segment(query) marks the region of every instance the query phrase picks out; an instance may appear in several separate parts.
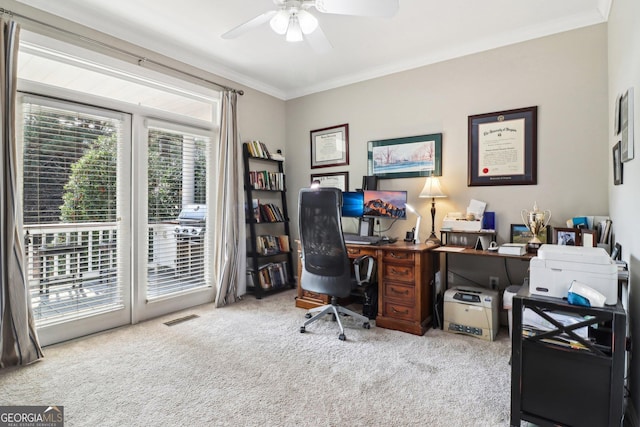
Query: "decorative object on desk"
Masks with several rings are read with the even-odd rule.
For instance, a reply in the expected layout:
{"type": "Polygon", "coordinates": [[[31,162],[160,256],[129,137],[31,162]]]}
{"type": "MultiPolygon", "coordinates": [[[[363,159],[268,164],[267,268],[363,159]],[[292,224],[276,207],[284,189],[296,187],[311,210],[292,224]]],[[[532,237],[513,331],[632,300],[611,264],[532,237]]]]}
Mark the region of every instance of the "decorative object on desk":
{"type": "Polygon", "coordinates": [[[348,124],[341,125],[314,130],[310,131],[311,145],[311,168],[316,168],[347,165],[349,164],[349,137],[348,124]]]}
{"type": "Polygon", "coordinates": [[[483,235],[478,237],[476,241],[475,248],[477,250],[482,250],[486,251],[490,249],[492,243],[496,244],[496,250],[497,248],[497,243],[496,243],[490,239],[492,238],[488,235],[483,235]]]}
{"type": "Polygon", "coordinates": [[[499,254],[520,256],[524,255],[527,251],[527,243],[505,243],[499,247],[498,252],[499,254]]]}
{"type": "Polygon", "coordinates": [[[426,180],[423,188],[419,196],[421,198],[432,198],[431,209],[432,224],[431,233],[427,241],[436,244],[440,244],[440,241],[437,237],[435,233],[435,216],[436,212],[435,203],[435,198],[447,198],[446,194],[442,191],[439,180],[436,176],[429,176],[426,180]]]}
{"type": "MultiPolygon", "coordinates": [[[[406,208],[417,216],[416,225],[414,229],[413,230],[413,235],[412,239],[413,243],[417,244],[421,243],[419,235],[421,219],[421,216],[409,203],[405,204],[406,208]]],[[[407,239],[404,240],[406,241],[409,237],[407,234],[407,239]]],[[[435,233],[433,233],[434,235],[435,237],[435,233]]]]}
{"type": "Polygon", "coordinates": [[[537,185],[537,106],[518,109],[470,116],[468,116],[468,186],[509,185],[537,185]]]}
{"type": "Polygon", "coordinates": [[[634,95],[634,88],[630,87],[624,95],[622,95],[620,102],[620,123],[621,145],[621,161],[624,162],[631,161],[634,157],[634,107],[633,103],[634,95]]]}
{"type": "Polygon", "coordinates": [[[349,172],[332,172],[334,173],[315,174],[311,174],[311,178],[312,182],[318,180],[320,187],[334,187],[339,189],[344,192],[348,191],[349,185],[349,172]]]}
{"type": "Polygon", "coordinates": [[[551,214],[550,210],[546,210],[542,211],[538,209],[537,202],[534,202],[533,210],[529,211],[525,209],[521,210],[521,217],[524,223],[531,232],[533,236],[528,243],[533,250],[537,249],[542,243],[538,236],[542,230],[546,228],[551,218],[551,214]]]}
{"type": "Polygon", "coordinates": [[[619,185],[623,184],[623,164],[621,158],[621,141],[618,141],[614,146],[612,150],[613,168],[613,179],[614,185],[619,185]]]}
{"type": "Polygon", "coordinates": [[[382,178],[403,178],[425,176],[441,176],[442,164],[442,134],[432,134],[392,139],[371,141],[368,142],[368,175],[373,175],[382,178]]]}
{"type": "Polygon", "coordinates": [[[554,228],[553,239],[553,243],[558,245],[571,246],[580,246],[580,230],[576,228],[554,228]]]}

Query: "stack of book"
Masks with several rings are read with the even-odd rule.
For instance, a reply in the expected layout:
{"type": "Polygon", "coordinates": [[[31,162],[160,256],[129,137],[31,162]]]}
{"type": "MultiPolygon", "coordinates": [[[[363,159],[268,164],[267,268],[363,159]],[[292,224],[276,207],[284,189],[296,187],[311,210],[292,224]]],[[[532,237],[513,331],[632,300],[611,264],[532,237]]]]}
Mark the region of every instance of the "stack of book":
{"type": "Polygon", "coordinates": [[[527,243],[505,243],[499,247],[498,252],[500,254],[508,255],[521,256],[525,254],[527,250],[527,243]]]}

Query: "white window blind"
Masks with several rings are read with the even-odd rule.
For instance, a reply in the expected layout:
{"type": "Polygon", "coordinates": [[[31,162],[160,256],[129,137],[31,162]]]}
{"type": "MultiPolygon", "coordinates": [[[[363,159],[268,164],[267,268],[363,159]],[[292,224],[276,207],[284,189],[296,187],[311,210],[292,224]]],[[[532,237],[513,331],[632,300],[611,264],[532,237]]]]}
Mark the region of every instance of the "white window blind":
{"type": "Polygon", "coordinates": [[[122,148],[124,115],[67,103],[62,103],[30,96],[23,98],[22,109],[23,177],[25,246],[29,286],[36,323],[40,326],[122,309],[123,305],[123,282],[120,272],[120,257],[125,256],[119,245],[119,179],[119,159],[122,148]]]}
{"type": "Polygon", "coordinates": [[[206,150],[209,143],[209,137],[155,127],[149,127],[148,132],[148,239],[147,253],[148,271],[147,300],[152,300],[195,290],[207,286],[206,274],[207,256],[205,249],[208,230],[206,222],[206,179],[207,161],[206,150]],[[179,219],[181,212],[184,212],[185,218],[179,219]]]}

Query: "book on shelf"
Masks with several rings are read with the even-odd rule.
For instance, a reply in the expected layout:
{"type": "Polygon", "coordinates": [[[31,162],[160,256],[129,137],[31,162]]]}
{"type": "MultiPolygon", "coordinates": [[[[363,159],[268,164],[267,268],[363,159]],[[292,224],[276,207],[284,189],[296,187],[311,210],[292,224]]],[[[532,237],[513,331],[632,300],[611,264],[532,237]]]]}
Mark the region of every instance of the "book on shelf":
{"type": "Polygon", "coordinates": [[[259,141],[247,141],[246,143],[249,153],[252,157],[270,159],[271,156],[266,146],[263,142],[259,141]]]}
{"type": "Polygon", "coordinates": [[[290,251],[289,240],[289,235],[281,235],[277,236],[271,235],[261,235],[256,237],[256,250],[259,254],[264,255],[270,255],[289,252],[290,251]]]}
{"type": "Polygon", "coordinates": [[[285,221],[284,216],[278,206],[272,203],[268,203],[266,204],[259,204],[261,215],[261,222],[281,222],[285,221]]]}
{"type": "Polygon", "coordinates": [[[264,289],[279,288],[286,286],[289,280],[288,273],[288,261],[282,261],[280,262],[274,262],[262,265],[258,269],[258,274],[260,286],[264,289]]]}
{"type": "Polygon", "coordinates": [[[284,175],[282,172],[278,172],[263,170],[265,171],[250,171],[249,174],[250,180],[250,184],[253,189],[262,190],[271,190],[284,191],[284,175]]]}
{"type": "Polygon", "coordinates": [[[527,250],[527,243],[505,243],[499,247],[498,252],[500,254],[521,256],[525,254],[527,250]]]}

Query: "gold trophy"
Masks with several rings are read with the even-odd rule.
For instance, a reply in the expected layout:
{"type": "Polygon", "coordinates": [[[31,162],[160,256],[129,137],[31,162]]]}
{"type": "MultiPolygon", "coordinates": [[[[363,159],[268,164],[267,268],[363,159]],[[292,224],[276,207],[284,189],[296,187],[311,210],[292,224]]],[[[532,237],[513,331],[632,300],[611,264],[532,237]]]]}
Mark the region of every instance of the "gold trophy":
{"type": "Polygon", "coordinates": [[[521,218],[526,226],[532,234],[532,237],[528,243],[529,249],[537,250],[542,243],[538,236],[547,226],[551,218],[551,214],[550,210],[540,211],[537,206],[537,202],[534,202],[534,206],[532,212],[525,209],[521,210],[521,218]]]}

